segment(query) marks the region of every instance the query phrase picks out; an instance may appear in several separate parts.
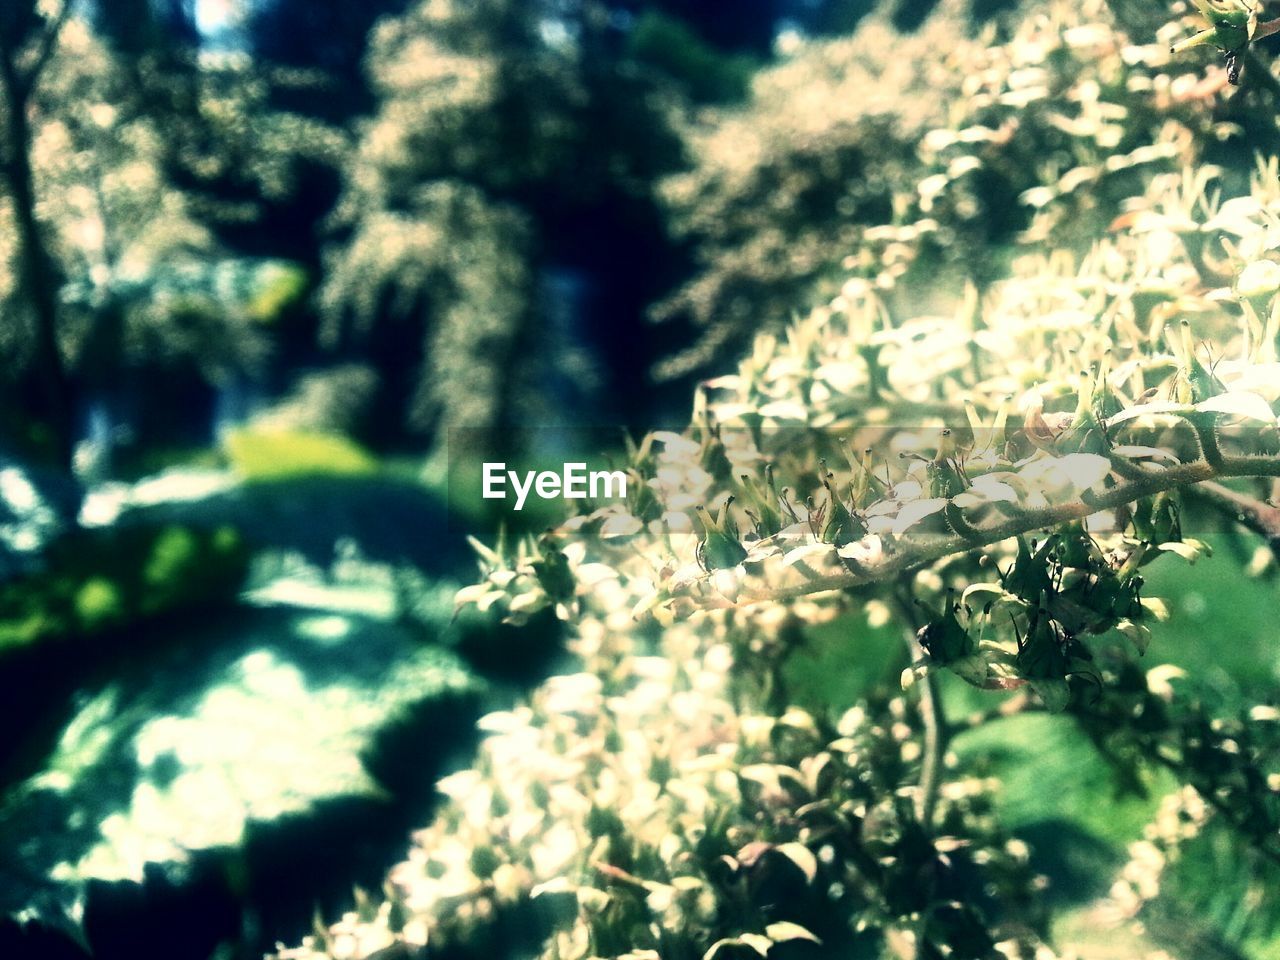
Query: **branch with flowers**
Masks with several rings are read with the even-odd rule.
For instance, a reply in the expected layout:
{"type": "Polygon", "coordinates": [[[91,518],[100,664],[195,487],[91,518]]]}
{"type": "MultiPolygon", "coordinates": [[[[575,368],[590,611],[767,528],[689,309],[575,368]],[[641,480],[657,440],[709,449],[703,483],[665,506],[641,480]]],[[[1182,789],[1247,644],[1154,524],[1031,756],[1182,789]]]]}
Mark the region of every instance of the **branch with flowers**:
{"type": "MultiPolygon", "coordinates": [[[[1189,785],[1178,802],[1197,805],[1196,832],[1209,820],[1245,837],[1260,857],[1280,857],[1275,781],[1280,742],[1263,706],[1233,717],[1200,700],[1191,677],[1141,664],[1165,605],[1145,589],[1150,565],[1170,556],[1205,563],[1206,546],[1187,534],[1198,503],[1206,502],[1264,538],[1273,514],[1247,486],[1280,473],[1280,181],[1262,164],[1247,193],[1223,198],[1213,175],[1156,177],[1109,236],[1078,260],[1029,245],[1005,280],[984,292],[962,291],[950,316],[895,317],[885,287],[854,277],[836,299],[777,336],[761,335],[736,372],[703,385],[688,431],[653,433],[627,448],[628,496],[624,504],[591,504],[556,530],[497,551],[481,548],[485,575],[457,599],[513,624],[550,609],[571,627],[573,649],[604,695],[626,696],[639,661],[643,672],[730,655],[736,668],[716,681],[725,700],[804,727],[815,720],[772,703],[789,623],[824,623],[884,596],[916,634],[903,674],[906,766],[896,787],[898,836],[922,830],[926,862],[954,843],[946,721],[933,682],[948,673],[1015,706],[1068,713],[1126,776],[1154,763],[1189,785]],[[654,637],[663,658],[648,658],[654,637]]],[[[707,731],[709,753],[674,763],[687,771],[729,754],[740,802],[763,804],[800,831],[732,829],[713,844],[727,859],[717,868],[671,843],[659,868],[629,822],[579,840],[588,858],[539,891],[573,893],[583,912],[553,940],[555,956],[654,955],[765,956],[792,938],[844,942],[809,912],[735,931],[710,919],[710,897],[751,917],[782,883],[813,884],[808,856],[839,831],[823,818],[835,800],[818,772],[823,751],[799,759],[736,753],[707,731]]],[[[867,921],[884,936],[949,939],[956,931],[893,908],[867,921]]],[[[1114,886],[1114,909],[1140,913],[1161,880],[1135,860],[1114,886]]],[[[874,902],[889,902],[864,847],[840,844],[836,861],[874,902]]],[[[740,744],[780,722],[735,714],[740,744]]],[[[1000,922],[982,915],[1007,956],[1031,946],[1000,940],[1000,922]]],[[[669,690],[650,701],[652,710],[682,709],[669,690]]],[[[719,707],[703,717],[713,725],[731,721],[719,707]]],[[[682,681],[691,689],[712,689],[706,678],[682,681]]],[[[554,725],[551,715],[535,711],[530,722],[554,725]]],[[[652,736],[658,713],[639,723],[652,736]]],[[[735,813],[707,821],[735,825],[735,813]]]]}
{"type": "MultiPolygon", "coordinates": [[[[364,902],[282,959],[535,955],[550,960],[785,960],[790,957],[1053,958],[1051,925],[1027,845],[999,826],[997,786],[966,769],[949,747],[964,734],[1032,712],[1063,714],[1129,788],[1167,791],[1104,898],[1111,916],[1143,920],[1198,835],[1225,836],[1240,861],[1280,861],[1280,712],[1270,703],[1215,700],[1211,683],[1147,656],[1167,607],[1148,585],[1155,563],[1222,564],[1194,534],[1209,512],[1270,546],[1280,525],[1265,488],[1280,475],[1280,165],[1272,158],[1233,178],[1197,159],[1213,123],[1182,76],[1167,76],[1168,44],[1134,46],[1097,22],[1100,3],[1049,3],[970,85],[954,128],[925,133],[919,153],[936,166],[893,208],[902,219],[866,232],[840,291],[778,332],[759,332],[735,370],[700,387],[688,428],[629,440],[614,466],[629,476],[625,502],[591,502],[542,535],[477,548],[481,575],[457,595],[458,608],[516,629],[559,621],[579,672],[550,679],[520,704],[483,720],[486,738],[472,767],[443,781],[441,810],[389,876],[384,902],[364,902]],[[1020,194],[1030,226],[998,256],[1002,279],[966,285],[928,267],[941,235],[963,235],[964,190],[1033,130],[1039,185],[1020,194]],[[906,637],[881,684],[829,713],[798,702],[788,660],[821,628],[861,656],[872,619],[906,637]],[[948,701],[983,704],[966,719],[946,716],[948,701]],[[1085,77],[1063,80],[1048,61],[1084,66],[1085,77]],[[1130,190],[1112,209],[1102,183],[1130,190]],[[529,935],[514,947],[503,930],[529,935]]],[[[1233,3],[1203,2],[1209,43],[1237,53],[1277,28],[1233,3]]]]}

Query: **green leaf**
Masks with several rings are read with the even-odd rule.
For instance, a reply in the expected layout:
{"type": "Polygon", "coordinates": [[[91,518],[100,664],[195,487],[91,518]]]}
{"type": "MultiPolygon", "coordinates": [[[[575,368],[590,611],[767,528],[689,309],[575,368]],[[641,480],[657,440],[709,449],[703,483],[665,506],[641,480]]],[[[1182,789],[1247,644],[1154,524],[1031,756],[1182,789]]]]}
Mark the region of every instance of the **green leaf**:
{"type": "Polygon", "coordinates": [[[963,605],[968,605],[971,599],[976,597],[983,598],[988,598],[988,602],[1001,599],[1007,595],[1003,586],[999,584],[986,582],[973,584],[966,588],[962,595],[961,601],[963,605]]]}
{"type": "Polygon", "coordinates": [[[1150,630],[1144,626],[1129,619],[1123,619],[1117,622],[1115,629],[1131,642],[1140,655],[1144,655],[1149,646],[1151,637],[1150,630]]]}
{"type": "Polygon", "coordinates": [[[1030,679],[1029,684],[1044,704],[1047,711],[1051,713],[1061,713],[1069,703],[1070,697],[1069,685],[1065,679],[1046,679],[1042,680],[1030,679]]]}
{"type": "Polygon", "coordinates": [[[1173,463],[1178,463],[1178,456],[1172,451],[1154,447],[1138,445],[1117,445],[1112,447],[1111,451],[1114,455],[1128,459],[1148,458],[1154,460],[1162,460],[1173,463]]]}
{"type": "Polygon", "coordinates": [[[950,670],[972,685],[979,687],[983,687],[988,675],[988,664],[986,660],[980,653],[975,652],[968,655],[961,657],[946,665],[950,670]]]}
{"type": "Polygon", "coordinates": [[[1128,408],[1107,419],[1107,425],[1113,427],[1125,422],[1141,418],[1145,416],[1180,416],[1196,412],[1196,406],[1189,404],[1166,402],[1154,402],[1156,403],[1141,404],[1128,408]]]}

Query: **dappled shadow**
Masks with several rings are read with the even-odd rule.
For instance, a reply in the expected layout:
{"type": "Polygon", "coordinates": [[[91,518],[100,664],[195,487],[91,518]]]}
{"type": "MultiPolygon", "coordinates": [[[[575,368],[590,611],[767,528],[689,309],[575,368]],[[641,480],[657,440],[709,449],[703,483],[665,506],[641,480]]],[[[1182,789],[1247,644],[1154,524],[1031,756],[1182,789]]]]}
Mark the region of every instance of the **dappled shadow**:
{"type": "MultiPolygon", "coordinates": [[[[38,773],[10,788],[0,812],[0,912],[28,911],[56,928],[82,904],[85,929],[97,957],[141,956],[134,914],[151,917],[142,927],[155,933],[170,918],[196,913],[217,938],[262,948],[303,934],[317,904],[334,910],[349,901],[352,882],[375,886],[411,828],[428,814],[434,783],[452,758],[465,755],[481,705],[481,689],[455,657],[392,622],[350,612],[277,607],[247,610],[193,629],[176,641],[128,664],[77,694],[70,714],[56,710],[47,726],[61,730],[56,745],[38,773]]],[[[41,935],[10,926],[0,937],[41,950],[41,935]]]]}

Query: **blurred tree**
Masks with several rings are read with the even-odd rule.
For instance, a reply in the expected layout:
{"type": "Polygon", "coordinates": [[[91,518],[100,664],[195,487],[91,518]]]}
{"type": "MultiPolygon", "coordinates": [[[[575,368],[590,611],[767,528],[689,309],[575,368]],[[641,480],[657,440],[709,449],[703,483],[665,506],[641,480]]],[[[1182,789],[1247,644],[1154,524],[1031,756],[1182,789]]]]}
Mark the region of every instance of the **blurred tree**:
{"type": "Polygon", "coordinates": [[[363,67],[369,32],[379,17],[403,14],[409,0],[373,0],[361,3],[338,3],[323,5],[301,0],[268,0],[255,6],[248,22],[253,56],[267,63],[316,71],[322,81],[302,90],[276,90],[280,105],[338,122],[373,108],[375,104],[363,67]]]}
{"type": "Polygon", "coordinates": [[[196,34],[193,14],[183,3],[154,0],[125,0],[119,3],[99,2],[93,22],[122,74],[132,111],[150,116],[163,136],[161,161],[166,178],[185,191],[221,240],[242,254],[281,256],[317,263],[315,224],[333,206],[346,150],[338,128],[314,120],[302,106],[331,101],[346,81],[318,69],[299,69],[286,61],[256,59],[196,34]]]}
{"type": "MultiPolygon", "coordinates": [[[[597,3],[423,0],[400,17],[379,21],[371,37],[367,69],[380,107],[361,127],[359,148],[347,176],[322,296],[328,345],[362,353],[386,371],[385,396],[400,421],[424,430],[466,425],[495,434],[501,421],[544,422],[550,413],[537,386],[552,365],[557,336],[538,316],[546,266],[607,257],[617,265],[628,264],[628,242],[601,211],[642,222],[653,179],[679,158],[665,112],[672,98],[618,56],[621,41],[605,7],[597,3]]],[[[584,367],[560,354],[553,362],[584,367]]],[[[624,315],[610,320],[618,328],[628,323],[624,315]]]]}
{"type": "MultiPolygon", "coordinates": [[[[131,411],[144,434],[153,429],[207,436],[214,387],[259,366],[281,333],[274,323],[306,290],[300,268],[276,260],[236,258],[218,234],[262,223],[262,209],[277,197],[284,204],[296,189],[299,158],[323,156],[335,166],[344,146],[340,135],[317,123],[269,109],[266,83],[234,58],[201,66],[159,20],[140,19],[136,35],[67,12],[19,44],[9,43],[5,72],[6,165],[2,187],[13,220],[12,241],[0,236],[0,282],[12,317],[0,346],[7,363],[3,387],[11,419],[3,430],[25,452],[41,452],[69,472],[80,420],[94,404],[116,413],[131,411]]],[[[286,244],[260,241],[255,253],[269,255],[286,244]]],[[[141,3],[135,12],[143,19],[152,7],[141,3]]]]}
{"type": "Polygon", "coordinates": [[[441,418],[455,425],[486,426],[516,388],[531,307],[533,279],[528,268],[530,228],[527,214],[503,195],[553,175],[573,128],[564,108],[575,95],[571,53],[541,43],[530,6],[496,0],[476,4],[431,0],[375,27],[369,54],[370,79],[381,100],[380,109],[364,127],[338,217],[349,238],[334,252],[323,292],[329,344],[362,349],[384,372],[390,393],[412,392],[412,422],[425,427],[441,418]]]}
{"type": "Polygon", "coordinates": [[[13,287],[5,292],[4,311],[30,329],[30,365],[39,386],[38,419],[44,434],[37,439],[56,463],[69,468],[74,438],[71,389],[58,340],[58,270],[50,254],[37,213],[38,202],[32,160],[34,135],[29,115],[37,88],[57,45],[58,36],[71,12],[73,0],[65,0],[54,15],[46,14],[34,0],[10,0],[0,7],[0,92],[3,96],[3,140],[0,164],[16,247],[13,287]]]}

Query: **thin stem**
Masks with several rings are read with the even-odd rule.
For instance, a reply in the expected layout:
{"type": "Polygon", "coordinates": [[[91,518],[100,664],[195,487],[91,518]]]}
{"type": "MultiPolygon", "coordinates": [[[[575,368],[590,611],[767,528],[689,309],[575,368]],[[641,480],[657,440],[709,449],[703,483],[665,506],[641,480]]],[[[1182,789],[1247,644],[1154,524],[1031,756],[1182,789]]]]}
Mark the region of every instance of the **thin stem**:
{"type": "Polygon", "coordinates": [[[936,671],[930,670],[926,674],[921,685],[920,710],[924,730],[918,817],[927,832],[932,830],[935,811],[941,786],[943,761],[947,736],[946,720],[939,688],[936,671]]]}
{"type": "MultiPolygon", "coordinates": [[[[918,687],[920,694],[919,706],[923,732],[920,783],[916,806],[917,818],[926,831],[931,832],[941,786],[943,762],[948,736],[947,724],[936,672],[929,669],[918,687]]],[[[912,662],[919,661],[925,654],[917,638],[915,605],[912,600],[909,582],[904,579],[893,596],[901,622],[908,625],[904,639],[912,662]]]]}

